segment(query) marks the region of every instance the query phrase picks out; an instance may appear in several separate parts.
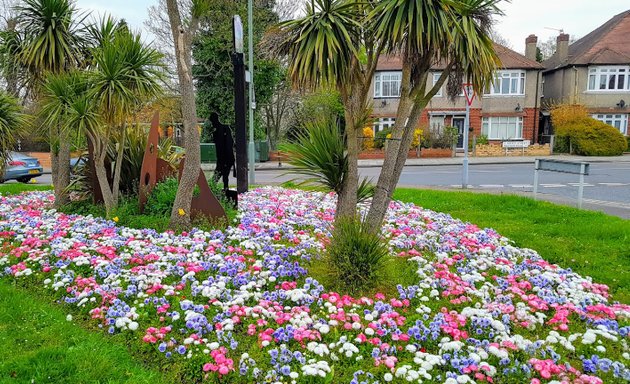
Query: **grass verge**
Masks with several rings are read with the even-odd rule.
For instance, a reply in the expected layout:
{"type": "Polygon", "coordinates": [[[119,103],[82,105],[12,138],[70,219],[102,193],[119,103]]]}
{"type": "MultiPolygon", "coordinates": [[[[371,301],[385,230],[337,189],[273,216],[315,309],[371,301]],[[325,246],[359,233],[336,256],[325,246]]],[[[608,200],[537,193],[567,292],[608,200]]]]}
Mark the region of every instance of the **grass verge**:
{"type": "Polygon", "coordinates": [[[395,191],[394,198],[433,210],[450,214],[454,217],[473,223],[481,227],[490,227],[514,241],[517,246],[536,250],[544,259],[593,278],[595,282],[609,285],[614,300],[630,304],[630,221],[597,212],[589,211],[533,200],[529,198],[512,195],[495,195],[466,192],[451,192],[400,188],[395,191]]]}
{"type": "Polygon", "coordinates": [[[142,367],[122,343],[112,343],[112,338],[103,333],[89,331],[73,322],[67,321],[63,308],[23,288],[13,286],[10,281],[0,279],[0,349],[0,383],[154,383],[159,384],[168,382],[160,372],[142,367]]]}

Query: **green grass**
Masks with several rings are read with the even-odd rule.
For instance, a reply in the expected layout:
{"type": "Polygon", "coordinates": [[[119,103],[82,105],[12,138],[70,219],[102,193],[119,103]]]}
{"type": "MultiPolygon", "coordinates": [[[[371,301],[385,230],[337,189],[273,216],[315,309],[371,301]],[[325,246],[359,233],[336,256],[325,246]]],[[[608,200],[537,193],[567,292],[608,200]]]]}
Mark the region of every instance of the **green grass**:
{"type": "Polygon", "coordinates": [[[410,189],[397,189],[393,198],[433,210],[448,213],[455,217],[475,224],[483,228],[490,227],[514,241],[517,246],[534,249],[547,261],[571,268],[582,275],[592,276],[595,282],[609,285],[614,300],[630,304],[630,221],[600,213],[572,208],[512,195],[495,195],[466,192],[452,192],[410,189]]]}
{"type": "Polygon", "coordinates": [[[112,338],[101,332],[91,332],[72,322],[67,321],[62,307],[26,289],[13,286],[10,281],[0,279],[0,349],[0,383],[154,383],[158,384],[170,382],[160,371],[141,366],[122,342],[112,342],[112,338]]]}
{"type": "Polygon", "coordinates": [[[17,194],[26,191],[32,191],[53,190],[52,186],[48,185],[25,184],[19,183],[13,183],[9,184],[0,184],[0,194],[6,195],[9,194],[17,194]]]}

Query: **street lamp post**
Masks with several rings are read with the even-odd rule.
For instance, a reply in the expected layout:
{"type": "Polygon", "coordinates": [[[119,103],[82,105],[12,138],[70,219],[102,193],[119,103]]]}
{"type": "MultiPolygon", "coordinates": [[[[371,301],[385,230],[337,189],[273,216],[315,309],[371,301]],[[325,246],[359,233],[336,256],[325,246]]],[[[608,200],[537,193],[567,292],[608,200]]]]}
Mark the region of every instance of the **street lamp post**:
{"type": "Polygon", "coordinates": [[[463,88],[467,103],[466,106],[466,113],[464,127],[463,149],[464,149],[463,169],[462,182],[462,188],[467,190],[469,179],[469,171],[468,146],[469,136],[470,114],[470,108],[473,101],[475,97],[475,93],[472,84],[464,84],[463,88]]]}

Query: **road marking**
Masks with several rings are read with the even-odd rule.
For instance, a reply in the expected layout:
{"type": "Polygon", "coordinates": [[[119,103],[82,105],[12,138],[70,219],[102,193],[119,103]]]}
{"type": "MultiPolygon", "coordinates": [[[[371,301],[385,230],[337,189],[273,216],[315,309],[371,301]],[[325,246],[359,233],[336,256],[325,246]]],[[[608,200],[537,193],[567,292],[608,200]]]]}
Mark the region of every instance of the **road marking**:
{"type": "Polygon", "coordinates": [[[540,184],[542,187],[547,188],[562,188],[567,186],[563,184],[562,184],[540,184]]]}
{"type": "MultiPolygon", "coordinates": [[[[568,183],[568,185],[575,187],[579,187],[580,185],[580,183],[568,183]]],[[[596,185],[585,183],[581,185],[583,185],[583,187],[593,187],[596,185]]]]}
{"type": "Polygon", "coordinates": [[[506,187],[504,185],[494,184],[485,184],[483,185],[479,185],[480,188],[502,188],[506,187]]]}
{"type": "Polygon", "coordinates": [[[583,199],[584,202],[598,205],[602,205],[606,206],[622,208],[630,209],[630,204],[612,201],[606,201],[591,199],[583,199]]]}
{"type": "Polygon", "coordinates": [[[529,184],[510,184],[509,187],[514,188],[533,188],[533,185],[529,184]]]}
{"type": "Polygon", "coordinates": [[[626,186],[630,185],[630,183],[598,183],[599,185],[615,187],[613,186],[626,186]]]}

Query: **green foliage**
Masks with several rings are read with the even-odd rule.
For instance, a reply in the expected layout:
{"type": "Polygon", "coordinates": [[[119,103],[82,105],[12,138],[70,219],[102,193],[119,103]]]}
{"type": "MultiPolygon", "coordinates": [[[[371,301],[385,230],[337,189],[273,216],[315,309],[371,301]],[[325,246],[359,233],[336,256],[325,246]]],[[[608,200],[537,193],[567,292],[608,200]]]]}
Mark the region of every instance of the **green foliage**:
{"type": "Polygon", "coordinates": [[[357,49],[356,38],[363,27],[370,27],[362,24],[359,20],[363,12],[360,11],[362,3],[342,0],[314,0],[306,3],[306,15],[302,18],[285,22],[280,25],[279,40],[272,49],[279,55],[289,57],[289,72],[293,84],[303,88],[314,88],[328,84],[343,85],[349,79],[353,60],[361,55],[357,49]]]}
{"type": "Polygon", "coordinates": [[[177,382],[177,377],[166,369],[162,370],[157,363],[152,362],[150,367],[143,366],[141,356],[134,356],[128,349],[128,341],[124,335],[110,336],[102,333],[88,330],[86,326],[78,326],[77,322],[84,320],[78,316],[71,322],[66,320],[67,308],[60,307],[52,296],[48,296],[45,292],[33,291],[33,287],[25,288],[3,279],[0,283],[0,324],[0,376],[2,383],[118,383],[161,384],[177,382]]]}
{"type": "Polygon", "coordinates": [[[80,66],[83,60],[83,50],[84,40],[82,36],[82,27],[77,21],[77,11],[73,2],[66,0],[24,0],[17,9],[19,15],[17,29],[22,33],[22,40],[18,55],[20,61],[29,71],[32,88],[36,88],[39,82],[47,72],[58,73],[80,66]]]}
{"type": "Polygon", "coordinates": [[[391,129],[387,128],[376,133],[374,141],[374,147],[378,149],[380,149],[384,148],[387,141],[387,137],[391,134],[391,129]]]}
{"type": "Polygon", "coordinates": [[[460,219],[474,223],[481,228],[490,227],[514,241],[516,246],[537,250],[545,260],[561,265],[585,276],[592,276],[595,282],[609,285],[614,299],[626,303],[630,303],[630,273],[618,273],[629,269],[628,251],[630,247],[630,221],[596,212],[558,205],[513,195],[498,195],[464,192],[451,192],[398,188],[394,194],[394,198],[440,212],[448,213],[460,219]]]}
{"type": "Polygon", "coordinates": [[[340,289],[350,294],[354,294],[368,290],[378,285],[383,274],[385,262],[389,255],[387,243],[379,236],[375,236],[373,232],[358,218],[344,217],[339,218],[336,222],[330,244],[326,248],[324,262],[329,265],[329,273],[340,289]]]}
{"type": "Polygon", "coordinates": [[[304,131],[304,127],[308,122],[312,121],[314,116],[330,116],[339,123],[341,135],[345,130],[344,108],[339,91],[329,88],[321,88],[310,93],[303,97],[299,107],[295,113],[291,122],[286,136],[288,141],[294,141],[304,131]]]}
{"type": "MultiPolygon", "coordinates": [[[[300,185],[320,186],[339,194],[343,187],[348,168],[348,159],[345,150],[345,143],[340,139],[343,135],[340,130],[334,116],[328,115],[319,115],[321,116],[304,122],[303,128],[293,142],[281,144],[280,150],[287,153],[288,163],[294,167],[286,172],[307,177],[298,184],[300,185]]],[[[362,179],[357,191],[358,201],[364,201],[374,195],[374,188],[367,179],[362,179]]]]}
{"type": "Polygon", "coordinates": [[[0,177],[2,177],[5,164],[7,158],[8,152],[14,150],[19,136],[23,131],[28,121],[27,116],[23,113],[22,108],[18,103],[16,99],[9,95],[4,91],[0,91],[0,177]]]}
{"type": "Polygon", "coordinates": [[[452,148],[457,142],[459,135],[458,129],[456,127],[452,127],[443,127],[440,129],[427,129],[424,134],[425,138],[422,143],[423,147],[428,148],[437,148],[448,149],[452,148]]]}
{"type": "Polygon", "coordinates": [[[586,156],[616,156],[620,155],[629,147],[626,138],[615,128],[605,123],[590,117],[579,117],[572,120],[568,120],[562,124],[555,125],[555,129],[557,140],[556,148],[562,152],[567,152],[571,151],[576,154],[586,156]]]}
{"type": "MultiPolygon", "coordinates": [[[[145,215],[159,217],[166,217],[170,216],[179,185],[177,179],[173,178],[169,178],[157,184],[152,191],[147,201],[145,209],[145,215]]],[[[222,186],[209,177],[208,184],[213,193],[223,207],[225,211],[229,221],[231,221],[236,217],[237,211],[233,204],[228,200],[223,191],[222,186]]],[[[201,228],[209,228],[222,227],[230,223],[214,223],[202,220],[192,223],[201,228]]],[[[198,187],[195,187],[195,194],[199,193],[198,187]]]]}
{"type": "MultiPolygon", "coordinates": [[[[247,10],[247,2],[237,2],[226,0],[218,0],[206,3],[204,7],[199,9],[203,13],[201,30],[193,44],[193,75],[195,79],[197,108],[198,116],[209,117],[212,112],[217,112],[223,123],[233,126],[234,122],[233,75],[232,56],[233,45],[232,28],[232,17],[237,14],[241,15],[241,20],[246,20],[247,10]]],[[[261,54],[260,50],[254,49],[254,80],[256,95],[256,104],[263,105],[271,99],[275,85],[282,75],[282,69],[278,62],[266,59],[261,54]]],[[[257,45],[266,29],[278,22],[278,17],[273,11],[273,2],[253,2],[253,9],[254,27],[253,34],[254,38],[253,45],[257,45]]],[[[256,108],[254,122],[256,129],[256,139],[265,138],[265,131],[260,114],[261,108],[256,108]]],[[[208,129],[202,134],[207,138],[211,137],[212,129],[208,129]]],[[[248,36],[247,23],[243,24],[244,35],[248,36]]],[[[247,44],[245,44],[245,57],[247,60],[247,44]]]]}
{"type": "Polygon", "coordinates": [[[169,215],[172,209],[176,196],[179,183],[177,179],[173,178],[169,178],[157,184],[153,189],[147,201],[145,212],[149,215],[169,215]]]}
{"type": "Polygon", "coordinates": [[[327,115],[303,123],[304,131],[299,133],[294,142],[283,144],[279,148],[288,154],[289,162],[295,168],[288,172],[307,176],[303,184],[318,184],[338,193],[342,190],[344,179],[348,166],[344,141],[339,139],[342,135],[333,116],[327,115]]]}
{"type": "Polygon", "coordinates": [[[481,135],[476,138],[476,143],[479,145],[487,145],[489,142],[488,136],[484,134],[481,135]]]}
{"type": "Polygon", "coordinates": [[[630,150],[630,136],[626,136],[627,146],[627,150],[630,150]]]}

